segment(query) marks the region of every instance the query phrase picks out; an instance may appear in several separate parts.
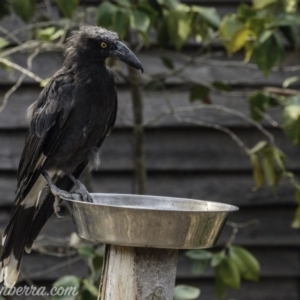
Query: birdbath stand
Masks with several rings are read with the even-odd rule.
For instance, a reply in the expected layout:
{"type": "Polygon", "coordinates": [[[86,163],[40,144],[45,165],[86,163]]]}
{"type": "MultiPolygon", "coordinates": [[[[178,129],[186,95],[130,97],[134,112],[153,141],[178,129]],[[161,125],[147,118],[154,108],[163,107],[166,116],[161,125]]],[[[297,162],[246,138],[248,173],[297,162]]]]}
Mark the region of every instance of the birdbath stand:
{"type": "Polygon", "coordinates": [[[106,244],[106,249],[101,281],[99,288],[99,300],[172,300],[173,296],[176,274],[178,249],[202,249],[209,248],[215,245],[225,223],[231,212],[238,210],[236,206],[207,201],[166,197],[135,195],[111,194],[91,194],[94,202],[90,203],[66,199],[75,227],[78,236],[89,241],[106,244]]]}

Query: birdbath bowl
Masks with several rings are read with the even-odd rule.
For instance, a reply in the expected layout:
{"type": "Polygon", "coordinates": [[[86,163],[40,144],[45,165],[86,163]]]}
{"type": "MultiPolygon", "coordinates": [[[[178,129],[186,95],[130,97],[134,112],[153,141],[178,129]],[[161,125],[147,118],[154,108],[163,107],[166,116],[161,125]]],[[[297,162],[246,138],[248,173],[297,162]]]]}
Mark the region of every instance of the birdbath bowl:
{"type": "Polygon", "coordinates": [[[105,259],[99,291],[99,300],[147,300],[151,299],[164,300],[172,300],[175,281],[178,249],[201,249],[213,247],[217,241],[224,225],[231,212],[238,210],[236,206],[207,201],[167,197],[121,194],[102,194],[96,193],[91,195],[93,203],[82,202],[75,196],[75,200],[66,199],[78,236],[89,241],[107,244],[106,249],[105,259]]]}
{"type": "Polygon", "coordinates": [[[235,206],[216,202],[177,198],[167,197],[123,194],[91,194],[94,203],[83,202],[78,200],[71,201],[67,201],[69,209],[72,215],[76,230],[78,236],[87,240],[107,244],[112,244],[135,247],[144,247],[177,249],[194,249],[209,248],[214,246],[225,223],[231,212],[238,210],[235,206]]]}

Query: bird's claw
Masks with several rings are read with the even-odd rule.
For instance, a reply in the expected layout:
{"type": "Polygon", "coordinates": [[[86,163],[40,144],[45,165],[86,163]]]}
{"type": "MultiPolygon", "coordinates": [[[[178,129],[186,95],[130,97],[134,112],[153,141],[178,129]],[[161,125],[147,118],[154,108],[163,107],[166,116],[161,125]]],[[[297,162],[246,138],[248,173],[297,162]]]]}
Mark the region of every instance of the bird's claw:
{"type": "Polygon", "coordinates": [[[92,203],[93,201],[93,200],[89,193],[85,188],[86,187],[80,187],[79,189],[75,190],[75,193],[79,194],[80,197],[83,202],[87,202],[92,203]]]}
{"type": "Polygon", "coordinates": [[[61,219],[65,217],[63,216],[62,216],[59,214],[60,210],[60,206],[62,201],[57,195],[55,198],[54,206],[53,204],[54,212],[57,218],[61,219]]]}
{"type": "Polygon", "coordinates": [[[83,202],[88,202],[92,203],[93,201],[93,200],[85,186],[76,178],[72,174],[68,174],[69,177],[73,182],[77,188],[75,191],[80,197],[83,202]]]}

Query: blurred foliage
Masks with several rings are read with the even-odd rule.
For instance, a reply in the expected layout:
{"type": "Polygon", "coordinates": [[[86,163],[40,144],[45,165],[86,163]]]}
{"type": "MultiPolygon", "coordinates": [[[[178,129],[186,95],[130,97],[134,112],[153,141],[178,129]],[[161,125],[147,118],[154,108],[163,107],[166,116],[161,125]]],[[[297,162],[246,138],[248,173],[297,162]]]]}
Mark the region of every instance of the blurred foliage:
{"type": "MultiPolygon", "coordinates": [[[[129,33],[130,29],[136,32],[141,43],[148,48],[152,42],[162,48],[171,48],[180,51],[188,41],[209,47],[213,42],[219,42],[226,50],[227,54],[231,56],[238,52],[243,54],[244,63],[253,62],[265,76],[283,63],[286,48],[298,50],[300,45],[299,36],[300,16],[297,12],[297,0],[252,0],[252,4],[242,3],[235,13],[227,13],[221,18],[215,8],[183,4],[177,0],[123,0],[107,1],[103,0],[93,11],[98,25],[116,31],[121,38],[131,42],[129,33]]],[[[211,267],[215,272],[217,297],[222,300],[227,288],[239,289],[242,280],[258,281],[260,268],[259,264],[252,254],[242,247],[230,246],[218,253],[202,250],[188,251],[186,255],[195,261],[193,272],[199,274],[211,267]]],[[[285,90],[300,82],[300,76],[294,76],[285,80],[281,92],[262,90],[254,92],[248,99],[250,115],[254,122],[261,122],[270,108],[277,108],[281,113],[281,127],[293,144],[300,144],[300,94],[294,90],[290,93],[285,90]]],[[[285,164],[285,155],[272,140],[261,140],[247,152],[253,167],[253,176],[256,187],[261,188],[265,183],[271,187],[274,192],[283,178],[288,179],[295,189],[295,199],[298,206],[292,226],[300,229],[300,185],[293,173],[288,171],[285,164]]],[[[71,27],[79,23],[86,13],[79,5],[79,0],[54,0],[61,14],[61,19],[55,25],[44,25],[33,30],[33,38],[45,43],[58,43],[71,27]]],[[[77,286],[80,292],[80,299],[96,299],[97,286],[100,276],[104,249],[86,245],[77,250],[79,254],[87,260],[89,268],[89,277],[85,279],[69,276],[62,278],[54,284],[58,286],[69,285],[77,286]]],[[[25,22],[37,23],[51,20],[45,13],[40,14],[37,8],[38,4],[37,0],[1,0],[0,5],[0,19],[14,12],[25,22]]],[[[211,95],[213,91],[229,93],[234,89],[225,82],[215,81],[210,83],[192,82],[189,96],[191,102],[200,101],[208,105],[212,104],[211,95]]],[[[198,289],[179,285],[175,290],[175,299],[196,299],[200,293],[198,289]]],[[[145,82],[144,89],[150,91],[164,89],[166,77],[158,76],[153,80],[145,82]]],[[[169,57],[162,55],[161,62],[170,73],[178,72],[175,62],[169,57]]],[[[12,47],[14,41],[6,37],[0,39],[0,51],[4,51],[6,47],[12,47]]],[[[0,67],[9,67],[2,63],[0,67]]],[[[47,78],[40,85],[45,85],[47,78]]]]}
{"type": "Polygon", "coordinates": [[[215,293],[218,299],[223,299],[227,288],[238,289],[241,287],[241,280],[243,279],[249,281],[259,281],[260,266],[259,263],[253,255],[247,250],[244,248],[230,245],[219,252],[215,253],[205,250],[191,250],[186,252],[186,256],[194,261],[192,273],[199,275],[204,273],[210,268],[214,268],[215,278],[215,293]]]}
{"type": "Polygon", "coordinates": [[[53,285],[58,288],[61,287],[76,287],[78,291],[78,294],[74,296],[61,296],[57,295],[52,297],[52,300],[96,300],[98,295],[98,287],[100,280],[103,262],[104,254],[104,246],[94,246],[90,244],[82,244],[78,249],[78,255],[86,260],[88,268],[88,278],[81,278],[74,276],[66,276],[62,277],[56,281],[53,285]]]}

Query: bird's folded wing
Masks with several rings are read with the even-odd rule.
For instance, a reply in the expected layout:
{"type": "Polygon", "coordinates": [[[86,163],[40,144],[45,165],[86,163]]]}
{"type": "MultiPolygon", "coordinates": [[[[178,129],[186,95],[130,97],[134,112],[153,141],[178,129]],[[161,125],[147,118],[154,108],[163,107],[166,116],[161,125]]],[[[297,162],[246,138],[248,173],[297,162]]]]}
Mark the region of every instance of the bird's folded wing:
{"type": "Polygon", "coordinates": [[[62,69],[56,73],[41,93],[38,99],[30,108],[32,111],[28,113],[31,118],[30,128],[25,141],[25,146],[20,161],[17,175],[18,183],[18,189],[17,193],[23,196],[16,199],[23,199],[30,190],[36,179],[40,175],[42,167],[47,158],[43,152],[43,146],[46,141],[49,130],[55,125],[60,125],[57,127],[63,129],[57,132],[56,143],[51,143],[51,148],[46,150],[48,154],[53,152],[57,146],[64,131],[63,128],[66,121],[73,107],[74,103],[75,86],[73,76],[62,69]]]}

